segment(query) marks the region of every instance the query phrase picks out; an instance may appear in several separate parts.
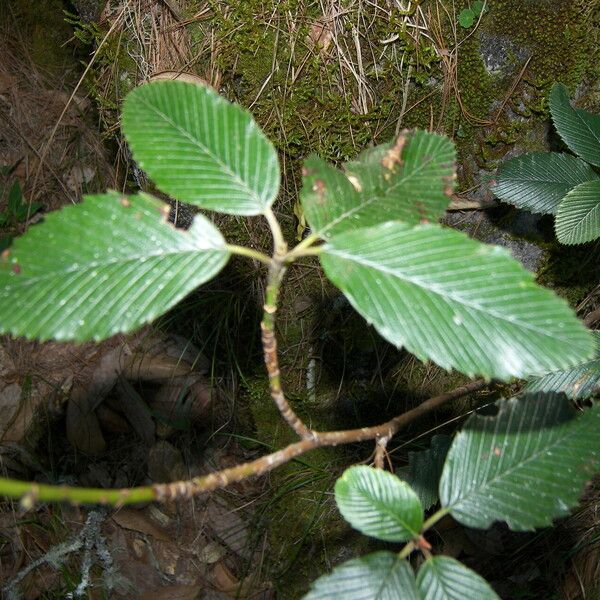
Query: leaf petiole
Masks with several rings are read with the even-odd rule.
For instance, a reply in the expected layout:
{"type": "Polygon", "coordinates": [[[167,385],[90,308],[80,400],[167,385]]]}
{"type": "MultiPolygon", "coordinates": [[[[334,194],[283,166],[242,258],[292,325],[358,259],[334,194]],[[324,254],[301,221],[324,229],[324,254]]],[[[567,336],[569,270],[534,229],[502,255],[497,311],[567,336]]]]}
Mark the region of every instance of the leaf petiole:
{"type": "Polygon", "coordinates": [[[272,260],[269,256],[259,251],[243,246],[233,245],[227,244],[226,249],[233,254],[243,256],[257,260],[267,265],[270,265],[272,260]]]}

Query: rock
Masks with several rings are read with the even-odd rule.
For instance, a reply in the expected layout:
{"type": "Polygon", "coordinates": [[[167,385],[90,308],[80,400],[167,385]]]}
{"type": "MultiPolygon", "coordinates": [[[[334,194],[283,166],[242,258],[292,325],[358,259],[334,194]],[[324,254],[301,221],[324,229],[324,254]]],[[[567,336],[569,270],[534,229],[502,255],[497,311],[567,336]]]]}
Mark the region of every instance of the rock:
{"type": "Polygon", "coordinates": [[[177,448],[167,441],[161,440],[150,449],[148,457],[148,475],[153,482],[158,483],[163,483],[185,479],[187,474],[182,454],[177,448]]]}

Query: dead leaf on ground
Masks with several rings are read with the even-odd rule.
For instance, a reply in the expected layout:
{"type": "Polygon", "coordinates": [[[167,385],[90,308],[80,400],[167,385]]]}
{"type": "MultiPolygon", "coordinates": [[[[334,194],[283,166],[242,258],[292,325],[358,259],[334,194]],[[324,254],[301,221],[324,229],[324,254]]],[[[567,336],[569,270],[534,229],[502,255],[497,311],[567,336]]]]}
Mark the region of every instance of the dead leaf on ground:
{"type": "Polygon", "coordinates": [[[63,178],[68,189],[75,193],[81,194],[84,187],[94,179],[96,172],[93,167],[88,166],[74,165],[63,178]]]}
{"type": "Polygon", "coordinates": [[[189,73],[180,71],[174,71],[166,70],[154,74],[150,77],[150,81],[161,80],[176,80],[190,83],[194,83],[203,86],[211,87],[209,83],[204,79],[193,73],[189,73]]]}
{"type": "Polygon", "coordinates": [[[117,393],[122,401],[121,408],[126,418],[136,432],[145,443],[149,445],[153,443],[155,438],[155,424],[152,418],[149,408],[140,395],[124,377],[119,377],[117,387],[117,393]]]}
{"type": "Polygon", "coordinates": [[[187,474],[183,456],[179,450],[167,441],[161,440],[155,444],[150,450],[148,454],[148,474],[151,480],[156,483],[164,483],[178,480],[185,479],[187,474]]]}
{"type": "Polygon", "coordinates": [[[103,453],[106,448],[106,442],[102,433],[98,419],[87,398],[74,398],[72,397],[68,403],[66,424],[68,441],[77,449],[88,455],[97,456],[103,453]]]}
{"type": "Polygon", "coordinates": [[[164,541],[171,541],[172,537],[168,532],[158,525],[152,522],[148,516],[137,510],[125,507],[112,515],[112,519],[121,527],[149,535],[157,539],[164,541]]]}
{"type": "Polygon", "coordinates": [[[223,542],[232,552],[241,557],[248,553],[250,546],[248,540],[248,529],[247,525],[237,513],[221,499],[216,496],[210,498],[207,509],[207,524],[211,529],[217,538],[223,542]]]}
{"type": "Polygon", "coordinates": [[[237,579],[222,560],[214,565],[212,572],[212,580],[215,587],[219,590],[228,594],[237,593],[241,582],[237,579]]]}
{"type": "Polygon", "coordinates": [[[201,421],[207,414],[212,402],[213,392],[211,384],[200,375],[188,375],[190,376],[176,378],[171,383],[162,385],[150,402],[150,407],[155,417],[166,425],[180,429],[187,429],[193,423],[201,421]]]}
{"type": "Polygon", "coordinates": [[[103,403],[96,411],[97,416],[103,429],[112,433],[119,433],[121,434],[131,432],[132,429],[128,422],[117,412],[108,406],[107,403],[103,403]]]}
{"type": "Polygon", "coordinates": [[[309,47],[318,51],[322,57],[326,57],[329,49],[333,40],[332,20],[323,17],[310,25],[309,32],[306,37],[306,42],[309,47]]]}

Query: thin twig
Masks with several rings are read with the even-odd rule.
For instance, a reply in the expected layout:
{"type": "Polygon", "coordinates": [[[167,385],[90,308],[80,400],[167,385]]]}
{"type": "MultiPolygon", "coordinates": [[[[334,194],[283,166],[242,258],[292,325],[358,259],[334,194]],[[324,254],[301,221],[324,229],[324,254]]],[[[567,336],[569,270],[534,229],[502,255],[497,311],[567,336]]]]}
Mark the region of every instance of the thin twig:
{"type": "Polygon", "coordinates": [[[122,505],[155,500],[162,501],[189,498],[198,494],[222,488],[250,477],[263,475],[311,450],[322,447],[346,444],[392,436],[404,427],[448,402],[463,396],[479,391],[487,385],[484,380],[477,380],[446,393],[429,399],[413,409],[377,426],[348,430],[325,432],[313,431],[311,439],[303,439],[280,450],[246,463],[189,480],[134,488],[113,489],[68,487],[34,483],[5,478],[0,478],[0,493],[9,497],[20,498],[23,506],[28,509],[37,501],[68,501],[74,503],[88,503],[122,505]]]}
{"type": "Polygon", "coordinates": [[[390,438],[386,436],[376,439],[375,446],[375,451],[374,464],[376,468],[382,469],[384,466],[384,459],[387,454],[387,444],[390,438]]]}

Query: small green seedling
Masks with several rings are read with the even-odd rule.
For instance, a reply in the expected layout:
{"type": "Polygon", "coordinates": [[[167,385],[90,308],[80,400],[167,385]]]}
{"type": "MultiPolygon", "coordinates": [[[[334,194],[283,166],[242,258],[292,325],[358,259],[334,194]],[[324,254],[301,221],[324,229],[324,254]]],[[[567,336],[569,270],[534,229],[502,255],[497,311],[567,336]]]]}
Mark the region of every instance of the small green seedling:
{"type": "MultiPolygon", "coordinates": [[[[286,399],[278,360],[276,318],[285,272],[300,258],[317,257],[326,277],[343,293],[352,307],[388,342],[449,371],[512,383],[514,378],[538,377],[537,391],[498,402],[495,415],[474,414],[452,439],[437,439],[423,455],[410,457],[405,481],[379,467],[350,466],[334,486],[334,497],[342,517],[355,529],[382,542],[405,544],[398,553],[383,549],[342,563],[314,582],[304,600],[500,600],[490,584],[455,558],[435,553],[426,535],[446,514],[470,528],[487,529],[498,520],[514,531],[533,531],[569,514],[600,464],[600,402],[578,410],[570,398],[592,397],[598,382],[597,338],[587,330],[564,300],[543,288],[505,249],[485,244],[439,224],[450,202],[456,177],[454,144],[447,137],[425,130],[404,131],[388,143],[368,148],[339,168],[312,154],[304,160],[299,203],[309,234],[290,249],[272,206],[280,193],[281,171],[277,152],[249,113],[205,86],[176,81],[156,81],[132,90],[123,104],[122,126],[134,159],[164,194],[202,209],[187,231],[171,227],[168,205],[145,193],[129,196],[116,191],[90,195],[80,203],[49,214],[0,255],[0,332],[39,340],[96,341],[135,330],[157,318],[223,269],[233,255],[249,258],[266,266],[261,336],[271,399],[299,440],[268,455],[184,482],[116,489],[55,486],[0,477],[0,494],[22,498],[23,507],[41,500],[120,504],[186,498],[266,473],[310,449],[376,439],[376,457],[411,414],[404,413],[379,426],[341,431],[315,431],[305,424],[286,399]],[[273,238],[271,257],[254,248],[229,244],[206,211],[243,217],[262,216],[273,238]],[[408,560],[418,550],[423,560],[408,560]]],[[[568,112],[564,138],[583,158],[574,164],[590,179],[588,159],[599,165],[595,118],[576,111],[581,131],[573,131],[568,112]]],[[[417,408],[425,413],[448,395],[424,402],[417,408]]],[[[484,381],[475,380],[460,390],[480,389],[484,381]]],[[[559,88],[562,113],[570,106],[559,88]]]]}
{"type": "MultiPolygon", "coordinates": [[[[5,191],[8,188],[6,203],[6,209],[0,212],[0,226],[5,234],[0,236],[0,251],[8,247],[12,241],[12,235],[6,232],[11,232],[18,228],[19,224],[26,222],[29,218],[41,208],[41,204],[37,203],[29,203],[24,200],[19,180],[14,180],[12,184],[9,188],[8,184],[0,183],[0,198],[4,199],[5,191]]],[[[2,175],[8,175],[8,168],[2,168],[2,175]]]]}
{"type": "Polygon", "coordinates": [[[470,7],[463,9],[460,13],[458,19],[459,24],[464,28],[467,29],[472,27],[480,16],[487,10],[485,1],[480,0],[475,0],[470,7]]]}

